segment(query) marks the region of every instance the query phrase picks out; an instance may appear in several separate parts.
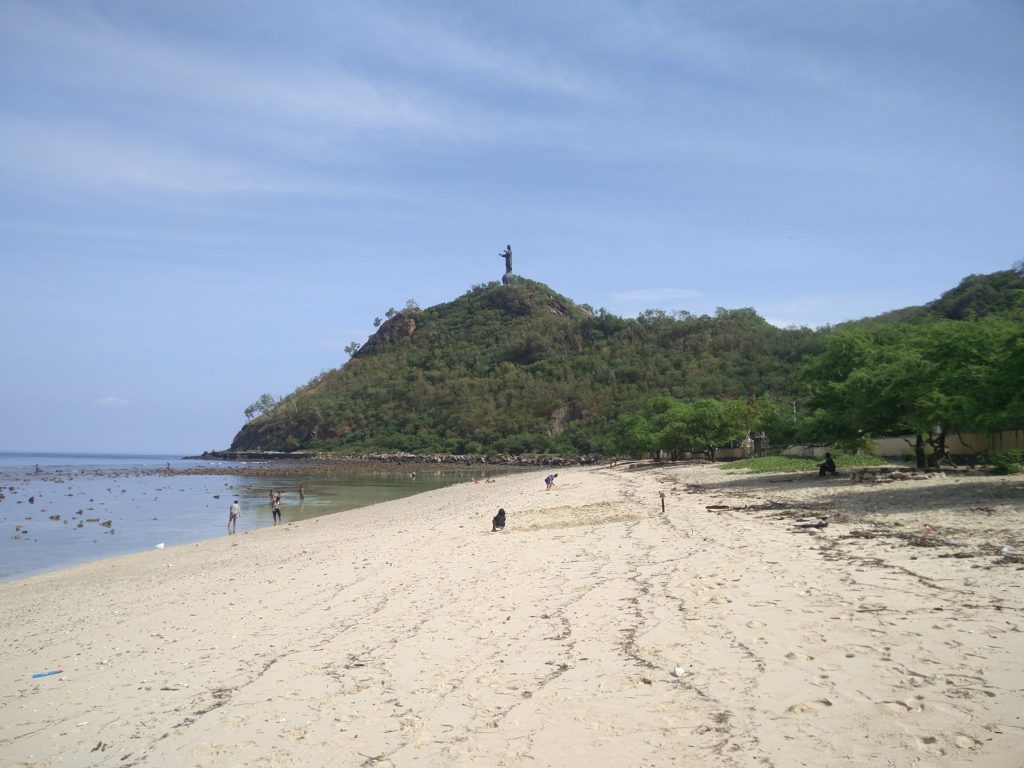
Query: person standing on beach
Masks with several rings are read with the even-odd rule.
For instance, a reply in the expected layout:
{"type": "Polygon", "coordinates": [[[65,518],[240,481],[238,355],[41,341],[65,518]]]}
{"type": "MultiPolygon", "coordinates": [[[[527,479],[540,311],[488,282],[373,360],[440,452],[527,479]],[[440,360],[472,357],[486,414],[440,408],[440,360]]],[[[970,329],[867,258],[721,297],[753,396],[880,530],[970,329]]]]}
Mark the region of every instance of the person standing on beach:
{"type": "Polygon", "coordinates": [[[556,473],[550,475],[546,477],[544,481],[546,486],[546,491],[550,491],[554,486],[554,482],[558,475],[556,473]]]}
{"type": "Polygon", "coordinates": [[[281,495],[280,491],[273,494],[272,508],[273,524],[278,525],[281,521],[281,495]]]}
{"type": "Polygon", "coordinates": [[[235,534],[237,521],[240,514],[240,506],[238,501],[236,498],[230,506],[229,514],[228,531],[229,535],[235,534]]]}

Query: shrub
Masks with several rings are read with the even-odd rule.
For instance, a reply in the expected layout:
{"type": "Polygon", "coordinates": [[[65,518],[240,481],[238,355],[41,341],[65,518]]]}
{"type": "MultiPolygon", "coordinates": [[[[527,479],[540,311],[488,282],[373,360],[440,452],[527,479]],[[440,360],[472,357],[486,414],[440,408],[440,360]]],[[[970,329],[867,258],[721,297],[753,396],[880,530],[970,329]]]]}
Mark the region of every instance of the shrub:
{"type": "MultiPolygon", "coordinates": [[[[782,456],[764,457],[740,460],[721,464],[719,468],[728,470],[735,469],[747,469],[752,473],[815,471],[822,459],[782,456]]],[[[853,455],[836,452],[833,457],[838,469],[850,469],[862,467],[883,465],[887,463],[884,459],[868,454],[853,455]]]]}
{"type": "Polygon", "coordinates": [[[1004,452],[991,452],[986,455],[986,462],[991,466],[994,473],[1000,475],[1005,475],[1016,474],[1024,471],[1024,451],[1018,450],[1013,450],[1004,452]]]}

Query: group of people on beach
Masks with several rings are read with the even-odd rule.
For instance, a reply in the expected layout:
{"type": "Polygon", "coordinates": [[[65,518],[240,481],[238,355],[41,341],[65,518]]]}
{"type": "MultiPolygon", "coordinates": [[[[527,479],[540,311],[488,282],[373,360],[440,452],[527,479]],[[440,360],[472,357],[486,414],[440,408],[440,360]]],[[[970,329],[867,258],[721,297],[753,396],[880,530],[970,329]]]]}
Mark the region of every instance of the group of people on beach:
{"type": "MultiPolygon", "coordinates": [[[[269,501],[274,525],[280,524],[282,520],[281,507],[281,490],[271,489],[269,493],[269,501]]],[[[232,503],[229,510],[228,529],[228,535],[235,534],[238,519],[241,511],[239,502],[236,498],[232,503]]],[[[492,520],[492,532],[504,530],[506,517],[505,511],[502,507],[492,520]]],[[[545,491],[550,491],[554,486],[558,474],[554,473],[544,477],[545,491]]],[[[304,500],[305,496],[304,484],[299,484],[298,493],[300,501],[304,500]]],[[[411,479],[415,479],[415,471],[409,475],[411,479]]],[[[493,482],[490,478],[487,482],[493,482]]]]}
{"type": "MultiPolygon", "coordinates": [[[[269,490],[269,503],[272,514],[273,521],[273,525],[279,525],[282,521],[282,514],[281,510],[282,492],[276,489],[269,490]]],[[[228,530],[229,535],[236,533],[237,522],[240,515],[240,506],[239,502],[236,498],[232,503],[229,509],[228,530]]],[[[304,484],[300,484],[298,490],[300,502],[304,500],[305,496],[305,491],[304,484]]]]}
{"type": "MultiPolygon", "coordinates": [[[[492,532],[503,531],[506,524],[506,512],[503,508],[499,508],[498,512],[492,519],[492,532]]],[[[546,492],[551,490],[554,486],[555,480],[558,476],[557,472],[544,477],[546,492]]]]}

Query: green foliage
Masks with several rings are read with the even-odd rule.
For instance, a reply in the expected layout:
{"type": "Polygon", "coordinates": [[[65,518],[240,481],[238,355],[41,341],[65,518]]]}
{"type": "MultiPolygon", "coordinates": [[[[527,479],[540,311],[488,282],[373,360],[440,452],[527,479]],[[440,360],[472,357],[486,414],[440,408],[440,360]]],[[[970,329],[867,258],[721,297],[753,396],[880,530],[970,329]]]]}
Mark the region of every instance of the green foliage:
{"type": "MultiPolygon", "coordinates": [[[[735,439],[748,431],[766,431],[775,446],[797,435],[854,443],[864,435],[930,429],[936,424],[1002,428],[1024,420],[1024,345],[1020,304],[963,321],[940,318],[888,325],[877,319],[821,331],[773,328],[750,309],[718,310],[713,316],[651,310],[633,320],[579,306],[540,283],[519,279],[476,285],[455,301],[428,308],[388,309],[385,321],[364,345],[348,344],[351,360],[286,397],[279,407],[256,414],[234,438],[234,449],[313,449],[355,453],[364,451],[602,453],[650,455],[663,447],[669,454],[735,439]]],[[[989,293],[975,288],[974,308],[989,293]]]]}
{"type": "Polygon", "coordinates": [[[708,398],[701,398],[691,402],[656,400],[651,404],[659,411],[652,417],[652,423],[656,425],[655,444],[661,450],[667,452],[672,459],[677,459],[686,451],[710,449],[713,453],[715,447],[742,438],[746,435],[746,405],[741,401],[725,401],[708,398]]]}
{"type": "Polygon", "coordinates": [[[278,405],[278,401],[269,393],[264,393],[259,398],[246,408],[244,413],[246,421],[250,421],[256,417],[270,412],[278,405]]]}
{"type": "Polygon", "coordinates": [[[1017,474],[1024,471],[1024,451],[1016,450],[1002,452],[991,452],[985,455],[985,462],[990,465],[994,473],[1000,475],[1004,475],[1017,474]]]}
{"type": "Polygon", "coordinates": [[[610,438],[607,442],[608,453],[621,456],[638,457],[655,454],[656,448],[655,436],[648,421],[642,416],[634,414],[620,416],[615,422],[612,427],[610,438]]]}
{"type": "MultiPolygon", "coordinates": [[[[781,456],[768,456],[735,461],[722,464],[719,468],[727,470],[736,470],[745,469],[753,473],[767,473],[817,471],[821,460],[812,458],[781,456]]],[[[882,465],[886,464],[884,460],[869,454],[854,455],[850,454],[837,453],[832,456],[838,469],[847,469],[882,465]]]]}
{"type": "Polygon", "coordinates": [[[1024,322],[1018,311],[971,321],[935,320],[926,323],[876,328],[837,330],[827,338],[824,353],[808,361],[800,375],[807,388],[812,413],[805,426],[805,437],[822,440],[856,439],[865,434],[928,433],[937,425],[942,433],[959,428],[1002,429],[1024,421],[1024,401],[1020,386],[1024,378],[1024,345],[1021,332],[1024,322]]]}
{"type": "Polygon", "coordinates": [[[1007,312],[1019,307],[1024,289],[1024,269],[1019,268],[1023,260],[1016,263],[1012,269],[984,275],[971,275],[963,279],[958,286],[944,293],[937,299],[923,306],[906,308],[892,311],[879,316],[847,324],[860,326],[883,324],[925,322],[937,319],[970,320],[1007,312]]]}
{"type": "MultiPolygon", "coordinates": [[[[235,439],[233,448],[276,448],[292,438],[305,448],[357,452],[379,449],[458,451],[471,444],[489,452],[649,452],[655,450],[640,433],[628,435],[612,428],[620,417],[640,415],[651,396],[660,395],[687,402],[703,398],[745,401],[749,393],[779,392],[788,399],[795,390],[795,367],[801,358],[820,349],[820,334],[809,330],[785,331],[770,326],[750,310],[722,311],[718,317],[656,314],[635,321],[581,307],[539,283],[521,278],[504,285],[496,282],[475,286],[457,300],[408,315],[412,335],[393,333],[397,327],[386,322],[349,362],[316,387],[290,395],[288,412],[274,412],[247,424],[235,439]]],[[[388,310],[389,320],[406,314],[388,310]]]]}

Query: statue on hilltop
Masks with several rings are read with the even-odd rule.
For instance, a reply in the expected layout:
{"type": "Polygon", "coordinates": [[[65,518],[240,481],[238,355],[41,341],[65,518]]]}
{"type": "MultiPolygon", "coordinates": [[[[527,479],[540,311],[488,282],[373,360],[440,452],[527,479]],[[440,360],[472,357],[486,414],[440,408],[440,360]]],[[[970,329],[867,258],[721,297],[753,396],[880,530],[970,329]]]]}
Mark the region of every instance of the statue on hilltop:
{"type": "Polygon", "coordinates": [[[512,251],[511,246],[509,243],[503,252],[499,253],[500,257],[504,258],[506,270],[504,274],[508,275],[512,274],[512,251]]]}

